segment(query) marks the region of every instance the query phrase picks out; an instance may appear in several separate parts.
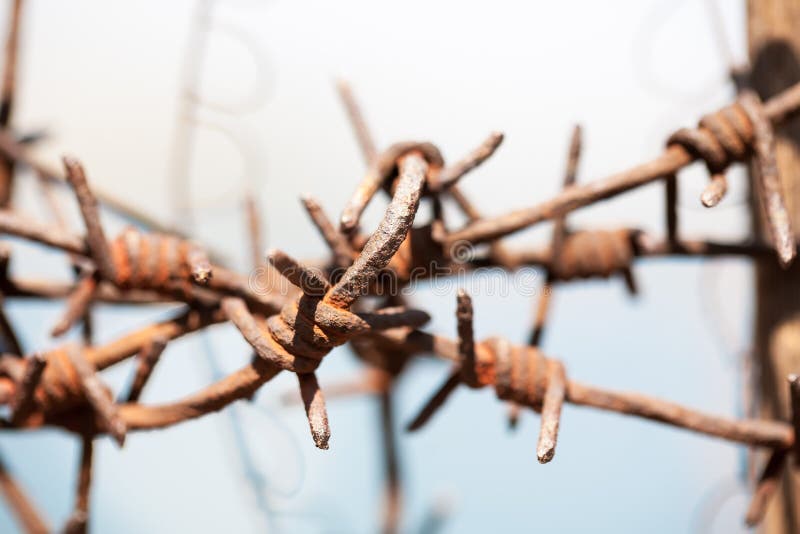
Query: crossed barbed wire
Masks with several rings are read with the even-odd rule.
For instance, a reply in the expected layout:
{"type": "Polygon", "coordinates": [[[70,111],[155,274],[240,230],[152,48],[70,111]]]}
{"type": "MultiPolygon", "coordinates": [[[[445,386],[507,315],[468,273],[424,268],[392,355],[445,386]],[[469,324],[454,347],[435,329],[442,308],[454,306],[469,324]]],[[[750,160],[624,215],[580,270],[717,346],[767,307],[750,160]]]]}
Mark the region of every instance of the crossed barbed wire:
{"type": "MultiPolygon", "coordinates": [[[[0,289],[6,298],[66,298],[67,306],[53,333],[59,335],[86,319],[90,303],[181,302],[185,308],[170,319],[127,334],[105,345],[72,343],[24,357],[21,345],[0,357],[0,401],[10,407],[2,428],[9,430],[56,426],[80,435],[83,445],[75,508],[65,530],[75,533],[87,529],[94,437],[109,433],[121,447],[129,431],[163,428],[211,413],[252,395],[281,371],[296,373],[314,444],[327,449],[331,433],[324,397],[314,373],[332,348],[350,342],[364,361],[394,376],[410,358],[424,353],[454,362],[450,376],[409,427],[419,429],[460,383],[472,388],[492,386],[500,399],[542,413],[537,458],[546,463],[554,457],[564,401],[647,418],[723,439],[773,449],[746,518],[752,523],[760,520],[786,457],[800,453],[794,434],[800,426],[800,385],[794,376],[790,380],[794,411],[793,422],[724,419],[639,394],[613,392],[570,380],[563,365],[539,350],[548,304],[542,299],[528,345],[518,346],[498,337],[475,343],[472,334],[473,311],[470,296],[460,292],[457,303],[458,340],[421,331],[428,314],[391,301],[370,310],[362,298],[381,294],[381,272],[405,283],[419,266],[457,262],[452,249],[456,243],[490,243],[484,255],[468,259],[467,268],[493,264],[511,271],[527,264],[545,267],[549,284],[620,273],[634,289],[631,267],[636,258],[649,255],[738,255],[752,257],[776,254],[783,266],[792,261],[796,247],[780,187],[774,155],[773,125],[781,124],[800,109],[800,84],[763,103],[752,93],[745,92],[731,105],[703,118],[697,128],[681,130],[670,136],[662,156],[606,179],[575,185],[580,136],[574,135],[563,191],[545,202],[495,218],[484,218],[459,189],[457,181],[494,154],[503,137],[496,132],[455,164],[447,165],[438,148],[430,142],[400,142],[378,152],[349,87],[340,86],[368,166],[367,173],[335,225],[313,198],[303,204],[331,250],[322,272],[277,250],[267,255],[271,267],[297,288],[291,292],[255,291],[247,277],[218,265],[201,245],[161,227],[149,232],[129,229],[109,241],[100,219],[97,199],[78,160],[65,157],[63,174],[43,169],[6,125],[0,136],[0,150],[9,165],[29,165],[50,183],[66,183],[73,192],[85,226],[86,236],[25,217],[5,204],[0,208],[0,231],[64,251],[79,275],[72,285],[9,276],[7,249],[0,259],[0,289]],[[725,192],[724,170],[734,162],[751,160],[771,233],[770,242],[718,243],[680,238],[674,206],[678,171],[696,159],[704,161],[712,177],[701,200],[713,207],[725,192]],[[170,340],[228,320],[254,349],[251,363],[191,395],[166,405],[146,405],[137,400],[170,340]],[[566,213],[656,180],[665,181],[668,210],[666,239],[660,240],[634,229],[573,230],[566,227],[566,213]],[[556,221],[551,245],[543,250],[510,251],[500,238],[546,219],[556,221]],[[117,403],[98,372],[136,355],[138,361],[131,388],[117,403]],[[359,215],[381,189],[391,198],[377,229],[363,235],[359,215]],[[443,203],[454,202],[469,220],[465,227],[450,231],[443,203]],[[413,227],[421,201],[432,203],[432,218],[423,225],[413,227]]],[[[9,474],[0,469],[0,483],[25,528],[39,532],[46,524],[9,474]]],[[[4,84],[0,102],[13,102],[13,84],[4,84]]],[[[14,340],[11,322],[4,318],[4,336],[14,340]]],[[[396,496],[387,524],[396,523],[396,496]]],[[[7,57],[15,53],[16,45],[6,47],[7,57]]],[[[7,62],[7,75],[16,62],[7,62]]]]}

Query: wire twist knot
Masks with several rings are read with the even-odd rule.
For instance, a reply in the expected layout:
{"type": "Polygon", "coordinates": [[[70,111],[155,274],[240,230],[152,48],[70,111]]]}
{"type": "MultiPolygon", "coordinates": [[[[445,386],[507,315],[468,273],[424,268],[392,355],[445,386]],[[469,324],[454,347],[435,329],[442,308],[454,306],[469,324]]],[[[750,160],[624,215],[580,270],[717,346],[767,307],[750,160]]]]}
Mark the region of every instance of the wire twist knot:
{"type": "Polygon", "coordinates": [[[548,359],[537,347],[512,345],[509,341],[499,337],[492,337],[479,344],[476,363],[478,376],[489,384],[494,386],[497,397],[502,400],[511,401],[528,406],[539,412],[542,406],[549,381],[551,365],[562,366],[560,362],[548,359]]]}
{"type": "Polygon", "coordinates": [[[667,145],[680,145],[696,157],[704,160],[712,179],[701,196],[701,200],[706,207],[716,206],[727,190],[727,183],[724,172],[732,162],[742,161],[751,154],[759,199],[765,215],[770,236],[783,266],[788,265],[796,254],[796,246],[778,172],[773,127],[760,98],[753,91],[743,91],[736,102],[714,113],[704,116],[696,129],[680,129],[668,139],[667,145]]]}
{"type": "Polygon", "coordinates": [[[109,246],[115,274],[114,283],[122,288],[165,289],[172,282],[187,282],[192,278],[201,283],[207,281],[211,275],[211,266],[205,253],[199,245],[172,235],[153,233],[143,233],[130,226],[110,242],[109,246]]]}
{"type": "Polygon", "coordinates": [[[615,273],[630,270],[635,254],[635,250],[632,239],[633,233],[630,229],[619,229],[615,230],[591,230],[577,231],[566,235],[557,256],[552,259],[551,273],[556,280],[567,281],[578,278],[607,277],[615,273]]]}
{"type": "Polygon", "coordinates": [[[715,112],[703,116],[695,129],[682,128],[673,133],[667,140],[667,146],[676,144],[682,146],[694,155],[704,161],[712,175],[722,173],[731,163],[745,159],[755,138],[753,124],[741,102],[743,98],[751,98],[743,95],[738,101],[715,112]]]}

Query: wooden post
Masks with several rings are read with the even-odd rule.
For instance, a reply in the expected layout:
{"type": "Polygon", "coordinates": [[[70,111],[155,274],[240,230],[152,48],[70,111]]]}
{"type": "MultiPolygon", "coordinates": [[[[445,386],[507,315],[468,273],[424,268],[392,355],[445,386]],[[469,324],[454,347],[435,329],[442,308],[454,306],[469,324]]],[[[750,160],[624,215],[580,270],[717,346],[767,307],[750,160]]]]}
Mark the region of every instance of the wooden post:
{"type": "MultiPolygon", "coordinates": [[[[768,418],[779,418],[788,422],[790,417],[788,375],[800,372],[800,262],[796,259],[789,269],[781,269],[776,258],[756,262],[755,355],[760,372],[756,385],[761,415],[768,418]]],[[[800,80],[800,0],[748,0],[748,39],[751,70],[750,84],[764,100],[800,80]]],[[[796,119],[777,131],[777,159],[787,205],[796,237],[800,228],[800,120],[796,119]]],[[[785,534],[800,532],[800,477],[796,459],[787,462],[780,493],[770,506],[763,524],[764,533],[785,534]]],[[[764,225],[757,203],[753,203],[753,219],[756,232],[760,232],[764,225]]]]}
{"type": "MultiPolygon", "coordinates": [[[[9,130],[14,103],[14,99],[17,82],[17,66],[19,39],[19,29],[23,0],[15,0],[9,3],[9,13],[8,28],[6,37],[4,59],[4,70],[2,80],[0,84],[0,129],[9,130]]],[[[10,205],[13,182],[14,164],[10,158],[3,156],[0,160],[0,207],[6,208],[10,205]]]]}

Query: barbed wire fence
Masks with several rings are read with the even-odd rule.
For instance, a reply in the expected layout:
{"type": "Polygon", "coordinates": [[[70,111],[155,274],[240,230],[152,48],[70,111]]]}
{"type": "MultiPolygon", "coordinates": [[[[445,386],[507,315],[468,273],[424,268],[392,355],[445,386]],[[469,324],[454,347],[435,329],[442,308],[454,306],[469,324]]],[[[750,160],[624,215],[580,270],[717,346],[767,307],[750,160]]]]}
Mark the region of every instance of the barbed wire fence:
{"type": "MultiPolygon", "coordinates": [[[[95,344],[88,330],[81,343],[69,342],[48,351],[30,351],[22,347],[7,316],[0,323],[7,350],[0,358],[0,400],[9,410],[1,425],[6,432],[49,426],[75,433],[82,448],[74,511],[64,529],[69,532],[84,532],[88,525],[94,439],[108,434],[122,447],[127,433],[168,427],[227,408],[236,437],[242,435],[233,402],[248,399],[283,370],[295,374],[315,446],[328,449],[331,432],[325,398],[314,373],[332,348],[348,343],[370,372],[360,381],[333,390],[338,394],[361,392],[377,394],[381,400],[386,474],[384,531],[397,531],[400,512],[400,481],[392,428],[391,383],[416,356],[433,356],[452,363],[452,371],[408,427],[411,432],[427,424],[459,384],[476,389],[490,386],[510,408],[512,425],[521,408],[540,413],[541,427],[535,456],[544,464],[555,456],[562,405],[570,403],[636,416],[771,451],[746,515],[749,525],[759,522],[776,487],[781,465],[800,454],[795,436],[800,424],[800,379],[790,376],[788,385],[795,409],[792,421],[722,418],[638,393],[620,393],[571,380],[563,364],[542,352],[552,287],[580,280],[618,276],[636,293],[635,263],[643,257],[712,257],[770,258],[787,266],[795,259],[796,245],[778,178],[774,152],[774,130],[800,111],[800,84],[764,102],[745,88],[731,105],[702,117],[696,128],[682,128],[666,138],[666,149],[654,159],[603,179],[578,183],[575,179],[580,156],[581,132],[574,129],[562,191],[544,202],[497,217],[485,217],[458,186],[461,179],[492,156],[504,139],[497,131],[457,162],[447,165],[437,146],[428,141],[403,141],[379,150],[351,89],[344,82],[338,86],[368,167],[365,176],[336,222],[328,217],[317,199],[305,198],[304,207],[330,249],[323,263],[302,262],[273,249],[255,278],[223,266],[211,251],[190,239],[186,231],[157,224],[116,198],[96,193],[78,159],[65,157],[63,171],[48,170],[31,156],[25,141],[9,125],[15,84],[5,81],[1,101],[8,109],[0,138],[9,191],[14,179],[14,167],[32,167],[44,188],[59,187],[72,191],[86,230],[80,235],[61,225],[41,222],[15,211],[9,199],[0,208],[0,232],[61,251],[76,275],[73,284],[11,276],[8,267],[13,255],[5,246],[0,257],[0,289],[5,299],[65,299],[64,312],[53,332],[58,337],[77,325],[88,325],[93,304],[182,303],[175,315],[123,335],[107,344],[95,344]],[[457,280],[464,273],[492,267],[513,275],[527,266],[545,270],[545,285],[539,292],[528,343],[520,346],[498,337],[477,342],[472,334],[475,311],[468,291],[459,292],[455,307],[458,326],[455,338],[426,332],[427,312],[407,306],[401,291],[417,280],[457,280]],[[706,207],[715,207],[727,192],[726,169],[745,161],[757,168],[756,180],[772,239],[725,242],[685,238],[676,207],[679,171],[697,160],[708,168],[710,179],[700,198],[706,207]],[[205,335],[206,327],[230,321],[254,351],[249,364],[225,376],[214,371],[211,384],[175,402],[151,406],[138,400],[169,342],[184,335],[205,335]],[[569,226],[568,213],[652,182],[663,182],[666,214],[663,237],[632,228],[578,229],[569,226]],[[544,221],[554,221],[550,245],[539,249],[510,249],[502,238],[544,221]],[[136,370],[127,391],[114,395],[100,378],[100,372],[134,357],[136,370]],[[97,204],[107,204],[139,224],[109,240],[97,204]],[[375,231],[362,229],[361,213],[383,190],[390,201],[375,231]],[[464,227],[453,229],[444,205],[457,207],[469,221],[464,227]],[[430,218],[420,221],[419,204],[430,205],[430,218]]],[[[24,528],[34,533],[52,529],[8,471],[0,468],[0,486],[24,528]]],[[[177,134],[174,198],[182,220],[192,219],[182,200],[190,188],[186,169],[191,151],[192,126],[177,134]]],[[[6,80],[14,78],[21,0],[15,0],[6,49],[6,80]]],[[[247,444],[237,437],[244,473],[257,497],[264,488],[256,469],[247,462],[247,444]]],[[[199,97],[187,94],[181,114],[188,124],[195,122],[199,97]]],[[[200,4],[198,39],[207,33],[212,0],[200,4]]],[[[261,263],[259,232],[251,231],[254,259],[261,263]]],[[[261,210],[250,200],[250,228],[261,228],[255,217],[261,210]]],[[[436,506],[426,524],[435,525],[441,514],[436,506]]],[[[197,70],[190,70],[186,80],[197,80],[197,70]]]]}

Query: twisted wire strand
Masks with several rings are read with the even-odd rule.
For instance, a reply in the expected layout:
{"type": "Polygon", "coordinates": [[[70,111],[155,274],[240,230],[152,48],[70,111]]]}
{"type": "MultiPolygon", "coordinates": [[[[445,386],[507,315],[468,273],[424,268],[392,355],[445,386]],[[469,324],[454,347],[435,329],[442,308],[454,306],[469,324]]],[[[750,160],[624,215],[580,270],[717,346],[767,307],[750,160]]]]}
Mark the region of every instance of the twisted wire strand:
{"type": "Polygon", "coordinates": [[[160,289],[165,290],[170,288],[170,283],[179,282],[188,282],[192,279],[202,284],[206,283],[213,275],[211,264],[204,250],[196,243],[166,234],[144,233],[130,226],[110,243],[111,255],[115,270],[114,283],[123,288],[160,289]]]}
{"type": "Polygon", "coordinates": [[[408,426],[409,431],[419,430],[444,403],[460,383],[476,389],[487,386],[493,387],[498,398],[518,406],[527,406],[542,414],[537,456],[540,463],[550,462],[555,454],[561,410],[566,396],[567,377],[563,365],[558,361],[547,358],[537,347],[512,345],[507,339],[495,337],[474,344],[472,327],[473,315],[471,297],[461,289],[457,297],[458,347],[457,364],[446,381],[423,407],[419,414],[408,426]]]}
{"type": "MultiPolygon", "coordinates": [[[[673,143],[659,156],[652,160],[600,180],[570,187],[554,197],[534,206],[513,211],[504,215],[473,221],[461,229],[448,234],[445,246],[465,241],[475,244],[491,241],[548,219],[556,218],[576,209],[675,174],[680,169],[698,158],[679,143],[673,143]]],[[[758,150],[762,155],[757,158],[766,169],[772,171],[769,161],[769,123],[776,125],[782,123],[795,114],[800,100],[800,83],[777,95],[764,103],[760,113],[748,113],[748,118],[755,128],[754,117],[760,124],[762,147],[758,150]]],[[[787,231],[786,218],[781,216],[779,189],[774,178],[774,172],[768,172],[768,180],[761,181],[769,184],[769,195],[771,210],[770,222],[779,237],[778,243],[783,244],[787,231]]],[[[781,262],[791,261],[791,251],[788,247],[778,246],[781,262]]],[[[716,148],[713,153],[709,150],[707,156],[711,158],[720,155],[716,148]]],[[[738,102],[744,110],[746,103],[741,98],[738,102]]]]}
{"type": "Polygon", "coordinates": [[[425,176],[429,183],[435,183],[439,173],[444,164],[444,160],[438,148],[430,142],[405,141],[393,144],[370,161],[366,175],[361,182],[343,210],[340,219],[341,230],[346,233],[354,231],[358,225],[362,213],[375,194],[382,187],[391,194],[392,181],[396,175],[397,164],[401,157],[407,154],[415,152],[421,153],[427,162],[428,168],[425,176]]]}
{"type": "MultiPolygon", "coordinates": [[[[297,372],[306,403],[312,432],[328,424],[320,419],[325,413],[320,391],[313,372],[327,349],[356,335],[362,335],[375,330],[414,326],[416,322],[396,310],[370,315],[353,313],[348,309],[366,289],[379,270],[385,267],[406,239],[428,172],[428,165],[420,151],[403,155],[397,166],[416,169],[408,172],[400,170],[401,182],[394,187],[395,197],[407,202],[392,203],[381,226],[373,235],[343,277],[332,286],[323,279],[324,296],[316,299],[307,293],[285,305],[280,314],[266,316],[266,327],[259,327],[260,317],[254,317],[254,332],[265,332],[293,361],[279,366],[274,354],[256,359],[248,366],[184,400],[165,406],[122,405],[113,413],[105,413],[102,393],[96,380],[90,380],[95,369],[87,368],[75,354],[79,354],[99,370],[98,358],[78,351],[67,351],[69,365],[63,364],[62,375],[77,374],[82,394],[100,418],[106,420],[105,429],[113,432],[111,421],[115,416],[129,428],[140,429],[164,426],[222,408],[234,400],[248,396],[282,369],[297,372]],[[295,337],[306,343],[305,347],[287,346],[280,342],[268,321],[275,315],[282,325],[305,333],[295,337]],[[408,191],[403,190],[403,177],[415,175],[415,186],[408,191]],[[304,372],[296,363],[308,365],[312,372],[304,372]]],[[[473,358],[476,378],[464,380],[459,372],[459,380],[475,387],[493,386],[499,398],[521,402],[543,413],[543,427],[537,454],[542,462],[550,459],[554,449],[561,403],[565,400],[648,417],[729,439],[764,445],[782,450],[797,444],[787,424],[760,424],[750,421],[732,422],[692,412],[676,405],[655,402],[642,396],[614,394],[567,380],[563,367],[534,349],[512,345],[504,340],[490,339],[468,350],[469,343],[459,343],[457,360],[461,368],[473,358]]],[[[763,169],[770,170],[769,131],[761,127],[767,115],[776,120],[782,113],[776,103],[763,108],[745,109],[754,126],[754,136],[758,142],[754,149],[763,169]]],[[[90,243],[89,253],[101,265],[102,248],[90,243]]],[[[774,189],[775,174],[765,173],[764,187],[774,189]]],[[[446,344],[432,340],[429,347],[447,354],[446,344]]],[[[674,145],[667,150],[679,157],[686,147],[674,145]]],[[[714,169],[711,151],[702,157],[714,169]]],[[[612,264],[607,259],[600,263],[600,271],[612,264]]],[[[59,365],[60,357],[53,357],[54,365],[59,365]]],[[[773,205],[773,198],[768,195],[767,205],[773,205]]],[[[118,351],[108,359],[121,357],[118,351]]]]}
{"type": "Polygon", "coordinates": [[[225,298],[222,304],[223,310],[260,357],[279,369],[297,373],[313,439],[319,448],[327,449],[330,433],[324,399],[314,372],[324,357],[334,347],[344,343],[353,336],[369,330],[418,325],[428,321],[427,314],[388,309],[374,314],[357,314],[349,311],[350,306],[365,293],[378,274],[390,261],[406,238],[416,213],[426,176],[430,168],[421,151],[401,152],[396,164],[398,175],[392,199],[380,224],[359,255],[333,287],[317,274],[282,253],[272,253],[268,260],[282,275],[302,290],[303,294],[283,307],[280,313],[268,317],[262,324],[251,314],[241,299],[225,298]]]}

